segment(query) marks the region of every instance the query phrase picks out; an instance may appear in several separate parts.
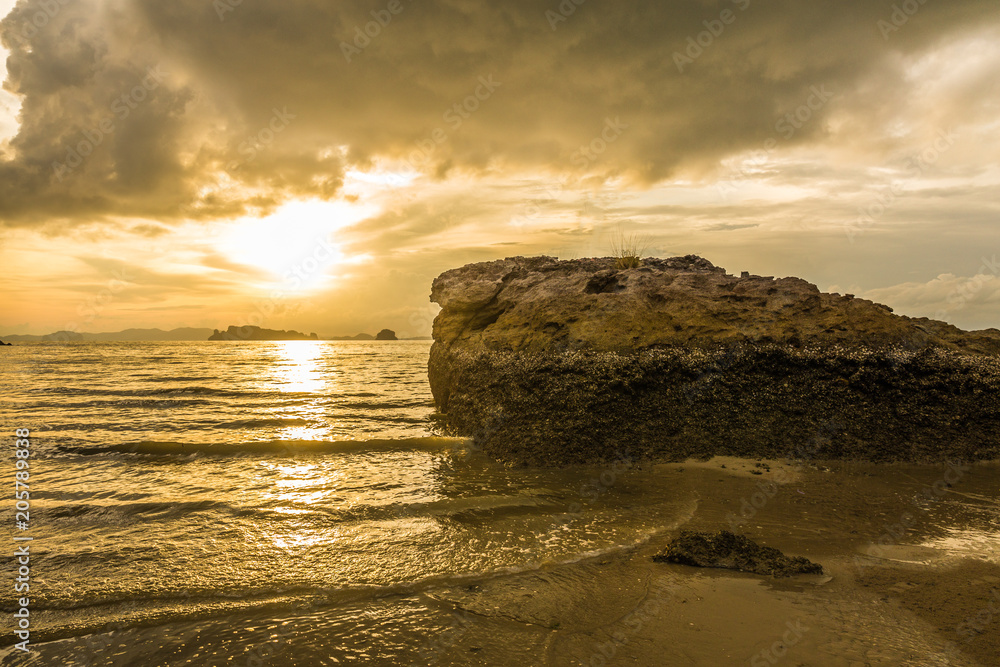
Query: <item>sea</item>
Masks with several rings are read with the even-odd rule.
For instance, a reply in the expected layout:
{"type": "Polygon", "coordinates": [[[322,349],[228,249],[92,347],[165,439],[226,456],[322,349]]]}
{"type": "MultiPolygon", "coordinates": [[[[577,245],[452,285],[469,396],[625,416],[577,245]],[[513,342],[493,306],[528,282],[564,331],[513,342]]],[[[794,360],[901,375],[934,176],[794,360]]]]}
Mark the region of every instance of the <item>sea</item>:
{"type": "MultiPolygon", "coordinates": [[[[0,656],[0,664],[38,665],[226,665],[429,664],[441,661],[450,645],[435,640],[446,630],[461,631],[469,620],[427,592],[590,557],[644,541],[665,526],[659,504],[628,497],[638,491],[629,461],[595,470],[517,470],[491,462],[465,440],[438,433],[426,370],[430,342],[280,342],[32,343],[3,348],[0,382],[10,487],[13,483],[15,429],[30,430],[30,515],[27,529],[16,530],[13,504],[4,506],[3,521],[31,547],[31,654],[8,648],[0,656]]],[[[14,579],[16,563],[3,561],[5,581],[14,579]]],[[[15,611],[8,595],[5,610],[15,611]]]]}
{"type": "MultiPolygon", "coordinates": [[[[920,469],[887,476],[856,469],[848,500],[836,500],[846,485],[822,466],[806,466],[779,492],[748,472],[734,478],[731,466],[648,465],[624,456],[611,464],[553,469],[510,467],[488,459],[470,441],[441,432],[427,379],[428,341],[295,341],[287,342],[167,342],[29,343],[2,348],[0,367],[3,451],[0,473],[6,498],[0,516],[8,532],[7,554],[27,548],[30,592],[12,594],[21,566],[11,557],[2,558],[4,634],[0,665],[602,665],[614,654],[645,646],[623,630],[621,645],[609,643],[614,623],[628,623],[630,608],[651,596],[650,553],[700,512],[703,525],[755,529],[812,558],[836,547],[848,555],[871,545],[912,497],[943,474],[939,469],[920,469]],[[15,513],[16,429],[28,429],[28,511],[15,513]],[[21,594],[29,599],[30,651],[20,650],[13,622],[21,594]]],[[[1000,563],[994,474],[979,487],[968,481],[955,506],[930,508],[894,542],[926,542],[924,549],[977,553],[1000,563]]],[[[691,656],[726,644],[687,632],[676,639],[691,656]]],[[[885,630],[881,652],[905,635],[894,621],[885,630]]],[[[846,650],[832,630],[830,656],[846,650]]],[[[925,639],[917,632],[904,647],[908,652],[925,639]]],[[[674,578],[694,576],[671,568],[674,578]]]]}

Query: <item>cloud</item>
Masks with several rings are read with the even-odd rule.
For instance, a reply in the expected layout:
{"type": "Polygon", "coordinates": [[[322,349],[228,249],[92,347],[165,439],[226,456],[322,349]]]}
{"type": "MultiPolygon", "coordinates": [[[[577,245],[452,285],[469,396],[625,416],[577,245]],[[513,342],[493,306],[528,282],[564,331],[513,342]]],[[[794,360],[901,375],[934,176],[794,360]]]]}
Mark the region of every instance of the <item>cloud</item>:
{"type": "MultiPolygon", "coordinates": [[[[881,303],[892,304],[898,314],[944,320],[968,329],[997,327],[1000,316],[1000,270],[995,255],[992,259],[984,257],[979,272],[972,276],[958,276],[949,273],[940,275],[926,282],[908,282],[881,288],[860,291],[859,296],[881,303]]],[[[840,290],[836,285],[831,290],[840,290]]]]}
{"type": "MultiPolygon", "coordinates": [[[[719,160],[777,141],[782,148],[825,143],[887,153],[920,137],[885,132],[944,70],[925,54],[952,38],[998,25],[997,13],[979,0],[928,3],[885,39],[876,25],[892,16],[892,1],[851,0],[838,4],[753,1],[584,3],[564,17],[557,2],[402,1],[386,21],[386,2],[328,3],[317,0],[245,1],[224,12],[204,0],[51,0],[58,9],[32,31],[41,3],[22,0],[0,25],[2,41],[10,50],[6,88],[22,98],[20,126],[0,167],[0,218],[8,225],[90,221],[110,217],[207,220],[266,212],[293,198],[340,196],[346,168],[407,162],[410,167],[438,178],[457,173],[537,173],[593,175],[646,185],[669,177],[716,176],[719,160]],[[815,90],[831,90],[834,98],[818,101],[815,90]],[[677,53],[692,61],[679,68],[677,53]]],[[[964,79],[950,84],[948,102],[908,121],[911,125],[995,116],[997,62],[982,58],[964,79]]]]}

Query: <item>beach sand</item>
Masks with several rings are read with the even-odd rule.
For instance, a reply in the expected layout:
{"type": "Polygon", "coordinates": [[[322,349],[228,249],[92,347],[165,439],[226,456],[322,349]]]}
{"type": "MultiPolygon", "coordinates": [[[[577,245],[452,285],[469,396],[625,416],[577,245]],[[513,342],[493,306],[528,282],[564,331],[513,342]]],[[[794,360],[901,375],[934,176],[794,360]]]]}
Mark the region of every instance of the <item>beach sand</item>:
{"type": "Polygon", "coordinates": [[[652,562],[651,558],[677,531],[667,531],[635,549],[432,593],[433,600],[467,616],[428,656],[437,664],[586,665],[788,665],[803,666],[924,665],[1000,665],[1000,546],[997,542],[997,465],[957,466],[898,466],[840,463],[803,465],[719,458],[656,466],[657,472],[699,492],[699,507],[685,528],[700,530],[736,529],[763,544],[822,563],[825,574],[778,578],[652,562]],[[934,485],[947,475],[953,486],[934,485]]]}

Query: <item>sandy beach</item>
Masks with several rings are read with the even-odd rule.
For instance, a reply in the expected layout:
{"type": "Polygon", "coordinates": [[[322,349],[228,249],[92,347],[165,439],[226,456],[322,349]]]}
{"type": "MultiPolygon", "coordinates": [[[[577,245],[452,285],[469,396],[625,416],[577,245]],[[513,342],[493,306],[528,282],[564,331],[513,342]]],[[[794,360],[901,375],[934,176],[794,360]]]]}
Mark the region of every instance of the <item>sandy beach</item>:
{"type": "Polygon", "coordinates": [[[789,465],[778,461],[715,460],[653,466],[659,475],[695,492],[700,501],[686,528],[712,530],[727,526],[745,510],[738,530],[760,542],[823,564],[825,575],[780,578],[651,562],[651,557],[675,531],[666,531],[637,548],[568,566],[559,566],[436,593],[434,597],[470,614],[467,628],[460,624],[452,642],[441,642],[438,664],[493,664],[498,650],[509,654],[509,665],[774,665],[859,667],[865,665],[997,665],[1000,612],[1000,545],[996,539],[998,465],[955,466],[963,476],[938,496],[933,485],[949,471],[948,467],[828,463],[789,465]],[[510,655],[510,631],[521,635],[525,653],[510,655]]]}

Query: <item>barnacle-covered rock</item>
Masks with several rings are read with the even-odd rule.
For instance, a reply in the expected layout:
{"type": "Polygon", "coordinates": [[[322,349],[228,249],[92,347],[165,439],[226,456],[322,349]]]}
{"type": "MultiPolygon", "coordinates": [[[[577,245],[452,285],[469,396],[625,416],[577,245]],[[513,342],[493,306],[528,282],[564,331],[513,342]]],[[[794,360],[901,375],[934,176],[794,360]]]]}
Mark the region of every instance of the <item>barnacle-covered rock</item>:
{"type": "Polygon", "coordinates": [[[675,459],[716,454],[781,457],[806,452],[810,457],[912,460],[1000,458],[1000,331],[965,332],[943,322],[894,315],[888,307],[858,298],[823,293],[803,279],[731,275],[698,256],[643,260],[638,268],[618,270],[612,257],[560,261],[550,257],[516,258],[468,265],[444,273],[434,281],[431,299],[443,307],[436,319],[428,373],[436,403],[450,431],[473,437],[488,454],[509,462],[543,464],[611,460],[623,455],[675,459]]]}
{"type": "Polygon", "coordinates": [[[715,534],[683,530],[680,535],[669,543],[663,551],[653,556],[654,561],[665,562],[700,567],[728,569],[778,577],[786,577],[798,574],[823,574],[823,567],[801,556],[789,557],[777,549],[759,545],[746,537],[722,530],[715,534]]]}

